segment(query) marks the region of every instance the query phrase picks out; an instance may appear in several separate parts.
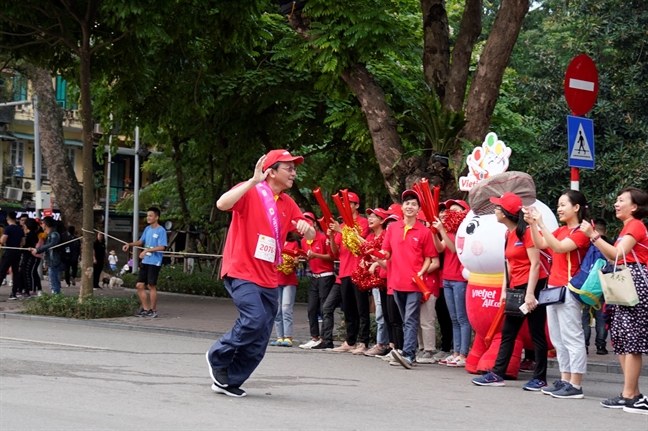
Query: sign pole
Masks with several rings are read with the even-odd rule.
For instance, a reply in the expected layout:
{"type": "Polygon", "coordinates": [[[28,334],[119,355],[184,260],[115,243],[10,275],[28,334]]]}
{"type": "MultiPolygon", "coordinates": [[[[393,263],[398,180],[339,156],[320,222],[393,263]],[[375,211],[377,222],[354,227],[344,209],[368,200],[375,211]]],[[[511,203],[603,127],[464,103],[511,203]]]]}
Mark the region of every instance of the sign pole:
{"type": "MultiPolygon", "coordinates": [[[[580,177],[579,168],[573,167],[571,167],[571,190],[580,191],[579,182],[580,177]]],[[[571,114],[575,116],[574,112],[571,114]]]]}

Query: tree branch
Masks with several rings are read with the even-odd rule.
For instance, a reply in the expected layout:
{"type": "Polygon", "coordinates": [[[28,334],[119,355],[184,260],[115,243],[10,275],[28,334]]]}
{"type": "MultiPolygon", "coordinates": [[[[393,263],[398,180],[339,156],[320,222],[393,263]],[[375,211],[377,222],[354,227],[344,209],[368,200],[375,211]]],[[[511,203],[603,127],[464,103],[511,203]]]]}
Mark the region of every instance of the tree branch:
{"type": "MultiPolygon", "coordinates": [[[[78,53],[78,47],[68,39],[65,35],[51,32],[47,29],[32,25],[32,24],[17,20],[0,13],[0,19],[7,21],[13,24],[31,29],[49,36],[52,38],[56,38],[65,44],[75,52],[78,53]]],[[[16,48],[11,48],[11,47],[7,49],[18,49],[16,48]]]]}
{"type": "Polygon", "coordinates": [[[466,0],[466,3],[457,40],[452,52],[452,61],[450,67],[448,83],[446,90],[446,98],[442,101],[443,105],[452,111],[457,112],[462,109],[465,97],[471,59],[474,46],[480,36],[482,29],[481,17],[482,9],[482,0],[466,0]]]}
{"type": "Polygon", "coordinates": [[[72,6],[69,1],[70,0],[60,0],[61,4],[65,7],[68,13],[83,27],[84,23],[80,15],[74,10],[73,10],[72,6]]]}
{"type": "Polygon", "coordinates": [[[119,36],[115,38],[108,41],[102,43],[94,47],[90,50],[90,54],[93,54],[98,50],[104,47],[112,44],[115,43],[126,36],[126,35],[131,32],[129,31],[123,33],[119,36]]]}
{"type": "Polygon", "coordinates": [[[421,6],[423,15],[424,47],[423,59],[424,76],[426,81],[443,103],[446,93],[446,88],[450,66],[450,44],[448,20],[444,0],[421,0],[421,6]]]}

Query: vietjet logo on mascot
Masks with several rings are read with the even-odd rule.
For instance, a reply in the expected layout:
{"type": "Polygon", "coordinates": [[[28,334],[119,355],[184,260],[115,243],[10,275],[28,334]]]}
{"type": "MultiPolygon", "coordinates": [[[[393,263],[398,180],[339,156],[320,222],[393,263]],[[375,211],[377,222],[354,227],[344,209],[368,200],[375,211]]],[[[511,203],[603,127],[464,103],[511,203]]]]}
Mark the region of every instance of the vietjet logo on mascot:
{"type": "MultiPolygon", "coordinates": [[[[489,346],[484,341],[501,305],[499,300],[504,277],[504,268],[505,226],[497,222],[494,212],[495,206],[489,201],[490,197],[499,197],[506,192],[512,192],[521,197],[525,206],[534,206],[541,212],[547,226],[552,230],[559,226],[552,211],[543,203],[537,200],[534,181],[528,174],[521,172],[499,172],[493,175],[486,173],[483,180],[476,182],[469,192],[469,204],[471,208],[458,229],[455,242],[459,259],[464,267],[464,276],[468,281],[466,293],[466,309],[471,325],[475,331],[475,340],[466,361],[466,371],[473,373],[487,371],[493,367],[499,348],[501,337],[501,323],[489,346]]],[[[522,348],[533,349],[526,322],[517,339],[514,353],[506,373],[508,377],[517,378],[522,348]]],[[[510,149],[506,147],[502,141],[498,141],[495,134],[495,140],[502,154],[510,154],[510,149]]],[[[496,164],[498,171],[503,162],[496,164]]]]}

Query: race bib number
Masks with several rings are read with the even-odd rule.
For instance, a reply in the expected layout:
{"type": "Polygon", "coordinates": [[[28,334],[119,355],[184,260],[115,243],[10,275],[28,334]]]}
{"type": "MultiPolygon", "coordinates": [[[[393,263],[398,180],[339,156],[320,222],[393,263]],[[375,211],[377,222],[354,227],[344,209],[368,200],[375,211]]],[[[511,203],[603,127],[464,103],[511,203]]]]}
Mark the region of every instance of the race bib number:
{"type": "Polygon", "coordinates": [[[260,235],[257,243],[255,252],[254,257],[258,259],[273,263],[275,262],[276,246],[275,239],[264,235],[260,235]]]}

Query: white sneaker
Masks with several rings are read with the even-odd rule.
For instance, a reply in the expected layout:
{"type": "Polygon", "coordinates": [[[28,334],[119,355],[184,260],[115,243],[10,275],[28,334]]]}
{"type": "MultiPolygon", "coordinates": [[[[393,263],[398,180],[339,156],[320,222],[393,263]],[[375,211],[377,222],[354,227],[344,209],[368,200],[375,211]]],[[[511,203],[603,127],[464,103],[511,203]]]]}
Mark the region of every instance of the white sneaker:
{"type": "Polygon", "coordinates": [[[40,297],[44,294],[43,293],[42,291],[38,291],[37,296],[40,297]]]}
{"type": "Polygon", "coordinates": [[[459,355],[452,360],[448,362],[447,363],[446,365],[450,367],[464,367],[466,366],[466,362],[464,358],[461,358],[459,355]]]}
{"type": "Polygon", "coordinates": [[[379,358],[383,360],[388,362],[393,361],[395,360],[393,356],[392,357],[392,352],[391,350],[388,354],[383,356],[379,356],[379,358]]]}
{"type": "Polygon", "coordinates": [[[433,364],[437,362],[437,361],[434,357],[431,352],[424,351],[421,355],[417,356],[416,361],[416,362],[424,364],[433,364]]]}
{"type": "Polygon", "coordinates": [[[306,349],[310,349],[315,346],[319,344],[320,344],[321,341],[319,340],[311,340],[306,343],[299,345],[299,348],[306,349]]]}
{"type": "Polygon", "coordinates": [[[450,362],[454,360],[456,358],[451,354],[449,355],[443,359],[442,359],[437,362],[441,365],[446,365],[450,362]]]}
{"type": "Polygon", "coordinates": [[[433,355],[434,359],[435,359],[438,361],[440,361],[444,359],[451,354],[450,352],[440,351],[433,355]]]}

